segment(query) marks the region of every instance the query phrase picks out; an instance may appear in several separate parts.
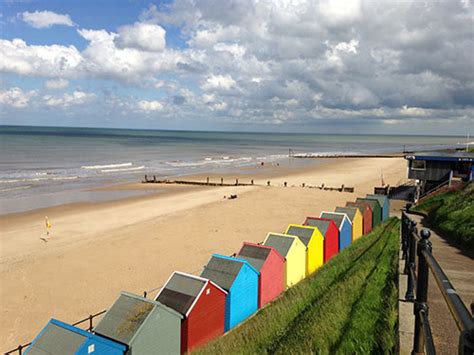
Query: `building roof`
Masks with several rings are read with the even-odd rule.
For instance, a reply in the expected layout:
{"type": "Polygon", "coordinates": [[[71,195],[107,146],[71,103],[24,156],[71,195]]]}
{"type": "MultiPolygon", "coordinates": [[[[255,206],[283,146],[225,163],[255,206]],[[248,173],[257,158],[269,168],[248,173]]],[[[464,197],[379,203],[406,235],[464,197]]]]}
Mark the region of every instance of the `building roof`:
{"type": "Polygon", "coordinates": [[[317,227],[322,234],[324,236],[325,236],[329,227],[331,222],[329,220],[325,220],[317,217],[307,217],[305,223],[306,225],[310,226],[317,227]]]}
{"type": "Polygon", "coordinates": [[[160,307],[182,318],[182,315],[160,303],[135,295],[125,292],[121,292],[120,296],[108,310],[95,328],[94,331],[107,337],[121,342],[121,343],[129,345],[134,336],[139,330],[145,320],[148,316],[156,307],[160,307]]]}
{"type": "Polygon", "coordinates": [[[346,214],[335,212],[330,212],[322,211],[320,215],[321,218],[325,218],[333,220],[333,221],[339,229],[340,229],[344,221],[344,218],[347,218],[346,214]]]}
{"type": "Polygon", "coordinates": [[[243,259],[223,256],[218,254],[213,254],[209,262],[204,268],[203,272],[201,273],[201,277],[207,278],[226,290],[230,290],[237,276],[244,265],[247,265],[258,274],[258,270],[255,269],[250,263],[243,259]]]}
{"type": "Polygon", "coordinates": [[[101,343],[125,352],[126,346],[102,337],[93,333],[88,332],[84,330],[70,325],[55,319],[51,319],[32,343],[27,349],[25,353],[33,355],[58,354],[71,354],[76,353],[88,338],[93,338],[95,343],[101,343]]]}
{"type": "Polygon", "coordinates": [[[264,245],[270,246],[274,248],[284,257],[286,257],[291,247],[295,241],[296,237],[294,236],[280,234],[274,233],[269,233],[265,241],[264,245]]]}
{"type": "Polygon", "coordinates": [[[447,152],[441,152],[434,151],[430,152],[421,152],[414,154],[409,155],[405,155],[405,160],[427,160],[448,161],[470,161],[470,162],[474,161],[474,153],[467,152],[463,151],[447,152]]]}
{"type": "Polygon", "coordinates": [[[359,202],[365,202],[369,204],[372,208],[372,210],[375,206],[379,206],[381,209],[381,206],[378,200],[367,198],[357,198],[356,201],[359,202]]]}
{"type": "Polygon", "coordinates": [[[383,195],[371,194],[367,194],[367,198],[372,199],[376,199],[382,207],[383,207],[386,202],[387,202],[388,198],[387,196],[383,195]]]}
{"type": "Polygon", "coordinates": [[[302,241],[305,246],[309,246],[308,245],[314,233],[315,229],[314,227],[308,226],[293,225],[289,225],[289,226],[285,234],[296,236],[302,241]]]}
{"type": "Polygon", "coordinates": [[[244,244],[241,249],[237,257],[241,259],[247,260],[256,270],[260,271],[271,251],[271,248],[267,246],[260,246],[256,245],[244,244]]]}
{"type": "Polygon", "coordinates": [[[355,217],[356,213],[358,209],[357,207],[336,207],[335,212],[339,213],[343,213],[347,215],[350,220],[353,221],[355,217]]]}
{"type": "Polygon", "coordinates": [[[363,202],[354,202],[348,201],[347,203],[346,201],[346,206],[349,207],[357,207],[361,213],[362,214],[364,214],[367,207],[363,202]]]}

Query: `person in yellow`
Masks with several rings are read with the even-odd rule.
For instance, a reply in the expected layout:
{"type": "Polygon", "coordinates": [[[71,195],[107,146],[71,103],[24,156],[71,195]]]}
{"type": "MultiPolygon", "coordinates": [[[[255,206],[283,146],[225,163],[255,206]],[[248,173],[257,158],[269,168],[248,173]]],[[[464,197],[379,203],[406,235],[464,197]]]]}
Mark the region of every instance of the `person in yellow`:
{"type": "Polygon", "coordinates": [[[47,216],[45,216],[45,222],[46,232],[46,236],[49,237],[50,230],[52,226],[47,216]]]}

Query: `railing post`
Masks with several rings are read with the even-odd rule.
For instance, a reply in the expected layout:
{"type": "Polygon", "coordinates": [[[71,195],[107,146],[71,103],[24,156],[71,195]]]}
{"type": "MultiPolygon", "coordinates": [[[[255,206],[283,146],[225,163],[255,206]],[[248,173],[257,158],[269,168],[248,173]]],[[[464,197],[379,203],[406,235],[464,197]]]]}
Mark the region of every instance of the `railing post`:
{"type": "Polygon", "coordinates": [[[423,254],[424,251],[431,253],[432,249],[431,244],[429,240],[430,234],[429,230],[423,229],[420,234],[421,239],[418,243],[417,253],[418,257],[418,269],[416,299],[414,306],[415,321],[414,338],[414,342],[412,354],[424,354],[425,341],[423,333],[423,321],[421,313],[422,312],[426,315],[426,319],[428,319],[428,306],[427,302],[428,290],[428,283],[429,271],[427,262],[423,254]]]}
{"type": "Polygon", "coordinates": [[[466,331],[464,331],[460,333],[458,354],[460,355],[464,355],[473,354],[474,352],[474,330],[466,331]]]}
{"type": "Polygon", "coordinates": [[[93,316],[91,315],[89,315],[89,327],[88,331],[91,332],[93,328],[93,316]]]}
{"type": "Polygon", "coordinates": [[[402,252],[402,260],[406,260],[407,254],[407,229],[408,217],[407,217],[405,212],[402,212],[401,231],[402,252]]]}
{"type": "Polygon", "coordinates": [[[415,236],[416,230],[416,222],[410,220],[407,229],[407,234],[408,250],[406,262],[405,267],[405,272],[407,275],[407,291],[404,298],[408,301],[414,301],[415,297],[414,292],[414,283],[415,281],[413,277],[415,273],[416,267],[416,240],[415,236]]]}

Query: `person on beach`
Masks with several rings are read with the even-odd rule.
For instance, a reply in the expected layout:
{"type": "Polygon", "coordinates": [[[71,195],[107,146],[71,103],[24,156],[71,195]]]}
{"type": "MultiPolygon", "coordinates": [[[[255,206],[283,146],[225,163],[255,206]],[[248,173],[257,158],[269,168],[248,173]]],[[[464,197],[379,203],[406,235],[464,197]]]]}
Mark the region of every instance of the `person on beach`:
{"type": "Polygon", "coordinates": [[[45,216],[45,221],[46,233],[46,237],[49,237],[50,230],[52,226],[48,218],[48,216],[45,216]]]}

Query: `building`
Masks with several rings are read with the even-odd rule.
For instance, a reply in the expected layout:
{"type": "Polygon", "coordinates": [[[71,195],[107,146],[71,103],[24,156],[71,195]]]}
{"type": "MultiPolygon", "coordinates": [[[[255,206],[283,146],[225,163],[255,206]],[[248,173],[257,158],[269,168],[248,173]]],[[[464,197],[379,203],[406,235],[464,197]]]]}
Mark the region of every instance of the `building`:
{"type": "Polygon", "coordinates": [[[471,181],[474,176],[474,153],[457,151],[455,152],[427,152],[404,156],[408,163],[408,178],[418,180],[418,195],[423,194],[442,183],[457,178],[466,181],[471,181]]]}
{"type": "Polygon", "coordinates": [[[352,223],[352,241],[354,241],[359,238],[363,235],[363,217],[361,213],[357,207],[337,207],[334,212],[341,213],[345,213],[348,217],[352,223]]]}
{"type": "Polygon", "coordinates": [[[269,233],[264,241],[263,245],[270,246],[276,249],[285,259],[285,274],[284,278],[286,287],[289,288],[305,278],[306,272],[306,247],[298,237],[275,233],[269,233]]]}
{"type": "Polygon", "coordinates": [[[350,220],[346,214],[333,212],[328,212],[324,211],[320,213],[320,218],[331,219],[335,223],[338,228],[339,232],[339,252],[341,251],[352,243],[352,225],[350,220]]]}
{"type": "Polygon", "coordinates": [[[320,231],[315,227],[292,224],[290,224],[286,230],[285,234],[289,235],[296,236],[301,240],[306,247],[306,276],[308,276],[315,272],[316,270],[324,264],[324,238],[320,231]]]}
{"type": "Polygon", "coordinates": [[[346,206],[351,207],[358,207],[360,211],[363,216],[363,235],[367,235],[372,229],[372,210],[370,204],[365,202],[346,202],[346,206]]]}
{"type": "Polygon", "coordinates": [[[51,319],[26,350],[24,354],[35,355],[41,355],[46,354],[57,355],[70,354],[83,355],[96,354],[119,355],[125,354],[127,350],[126,346],[117,342],[105,338],[96,334],[88,332],[55,319],[51,319]]]}
{"type": "Polygon", "coordinates": [[[121,294],[108,310],[94,329],[94,333],[118,342],[127,346],[127,354],[180,354],[181,330],[181,321],[184,317],[174,310],[158,302],[126,292],[121,292],[121,294]]]}
{"type": "Polygon", "coordinates": [[[258,310],[258,294],[259,272],[249,263],[245,260],[216,254],[213,255],[201,274],[201,277],[208,279],[212,281],[228,292],[226,299],[225,318],[225,331],[229,330],[249,317],[258,310]]]}
{"type": "Polygon", "coordinates": [[[285,289],[285,258],[274,248],[269,246],[245,242],[237,255],[237,258],[247,260],[259,273],[258,298],[258,307],[261,308],[281,294],[285,289]]]}
{"type": "Polygon", "coordinates": [[[335,224],[331,219],[326,219],[315,217],[307,217],[304,223],[304,225],[315,227],[320,231],[324,238],[324,256],[323,254],[324,263],[328,262],[330,258],[334,256],[338,253],[339,249],[339,232],[338,228],[335,224]]]}
{"type": "Polygon", "coordinates": [[[382,208],[382,221],[386,221],[390,216],[390,202],[388,196],[377,194],[367,194],[367,198],[375,199],[378,201],[382,208]]]}
{"type": "Polygon", "coordinates": [[[177,311],[184,317],[181,326],[181,353],[189,352],[194,349],[223,334],[224,333],[225,313],[225,307],[227,292],[210,280],[192,275],[175,271],[155,298],[156,301],[177,311]]]}
{"type": "Polygon", "coordinates": [[[371,199],[365,198],[357,198],[356,201],[357,203],[362,202],[364,202],[370,205],[372,212],[372,229],[373,229],[380,224],[381,224],[382,220],[382,209],[378,200],[371,199]]]}

